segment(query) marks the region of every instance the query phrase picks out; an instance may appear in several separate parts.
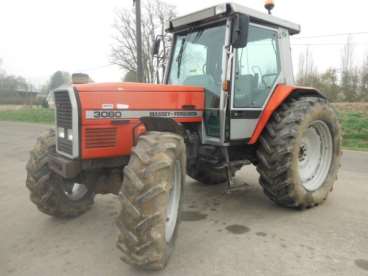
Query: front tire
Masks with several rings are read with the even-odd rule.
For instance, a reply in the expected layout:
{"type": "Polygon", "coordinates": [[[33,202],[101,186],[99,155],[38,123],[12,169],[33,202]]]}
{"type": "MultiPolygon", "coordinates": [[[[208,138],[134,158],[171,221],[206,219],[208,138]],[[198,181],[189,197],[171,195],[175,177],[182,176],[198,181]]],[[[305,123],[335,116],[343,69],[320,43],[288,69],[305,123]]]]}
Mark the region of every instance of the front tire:
{"type": "Polygon", "coordinates": [[[324,202],[333,188],[340,167],[341,151],[341,132],[336,113],[327,100],[317,97],[303,96],[287,100],[273,115],[260,138],[257,153],[258,160],[257,169],[260,174],[260,182],[267,197],[281,206],[301,209],[314,207],[324,202]]]}
{"type": "Polygon", "coordinates": [[[117,223],[120,233],[116,246],[122,251],[122,260],[127,263],[146,270],[159,270],[165,267],[173,250],[177,235],[183,196],[183,186],[185,181],[186,167],[186,154],[184,141],[182,137],[176,134],[161,132],[149,132],[139,137],[136,147],[132,151],[129,163],[124,169],[124,180],[119,195],[122,208],[117,223]]]}
{"type": "Polygon", "coordinates": [[[61,218],[72,217],[76,217],[88,211],[94,202],[94,193],[87,185],[79,184],[73,181],[64,179],[50,170],[48,166],[48,153],[51,151],[55,151],[55,134],[53,130],[51,130],[45,135],[39,137],[37,142],[30,154],[30,158],[27,164],[27,176],[26,185],[30,191],[30,196],[31,200],[38,208],[42,212],[48,215],[61,218]]]}

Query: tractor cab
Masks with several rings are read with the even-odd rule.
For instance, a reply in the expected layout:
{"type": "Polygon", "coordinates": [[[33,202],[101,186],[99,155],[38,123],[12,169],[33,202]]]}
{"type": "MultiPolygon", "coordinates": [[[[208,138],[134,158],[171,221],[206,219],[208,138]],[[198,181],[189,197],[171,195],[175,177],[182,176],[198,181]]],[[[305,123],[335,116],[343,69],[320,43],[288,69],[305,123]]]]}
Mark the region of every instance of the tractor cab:
{"type": "Polygon", "coordinates": [[[167,31],[173,34],[173,45],[169,62],[166,72],[165,83],[178,85],[197,86],[205,88],[205,106],[202,142],[206,143],[225,144],[233,141],[249,139],[253,134],[260,116],[272,93],[278,84],[294,84],[289,40],[289,36],[300,32],[300,26],[296,24],[233,3],[226,3],[175,19],[170,22],[167,31]]]}

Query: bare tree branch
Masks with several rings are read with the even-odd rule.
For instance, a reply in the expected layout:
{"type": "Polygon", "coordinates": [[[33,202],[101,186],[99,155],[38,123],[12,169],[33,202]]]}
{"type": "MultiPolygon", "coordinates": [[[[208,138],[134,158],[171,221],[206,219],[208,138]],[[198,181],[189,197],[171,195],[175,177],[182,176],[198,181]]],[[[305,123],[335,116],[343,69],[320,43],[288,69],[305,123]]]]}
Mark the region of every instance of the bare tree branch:
{"type": "MultiPolygon", "coordinates": [[[[159,0],[144,0],[142,4],[142,32],[143,64],[144,68],[145,82],[154,82],[156,78],[155,73],[157,69],[157,65],[152,57],[151,52],[153,42],[158,35],[165,36],[165,25],[171,18],[175,16],[175,7],[159,0]]],[[[128,71],[136,72],[137,68],[135,18],[133,9],[130,10],[124,9],[116,12],[115,21],[113,26],[114,32],[113,39],[114,43],[111,49],[111,62],[128,71]]],[[[165,44],[166,49],[160,49],[160,66],[166,62],[168,57],[168,47],[170,47],[169,39],[168,38],[165,44]]]]}

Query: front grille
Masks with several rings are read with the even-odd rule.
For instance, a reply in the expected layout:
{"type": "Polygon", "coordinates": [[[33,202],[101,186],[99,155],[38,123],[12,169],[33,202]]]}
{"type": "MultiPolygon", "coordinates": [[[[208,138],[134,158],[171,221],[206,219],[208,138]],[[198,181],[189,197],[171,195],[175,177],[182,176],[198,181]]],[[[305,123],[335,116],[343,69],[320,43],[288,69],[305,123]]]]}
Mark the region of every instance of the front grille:
{"type": "Polygon", "coordinates": [[[116,128],[86,128],[85,133],[86,140],[86,144],[85,145],[87,149],[102,148],[108,148],[115,147],[116,145],[116,136],[117,132],[116,128]]]}
{"type": "Polygon", "coordinates": [[[73,128],[72,127],[72,108],[71,101],[69,97],[68,91],[56,91],[55,93],[54,91],[55,98],[56,114],[56,118],[57,126],[69,129],[73,128]]]}
{"type": "Polygon", "coordinates": [[[56,113],[56,120],[57,132],[60,129],[64,129],[65,137],[63,138],[57,136],[57,150],[61,152],[65,153],[71,156],[73,155],[73,142],[68,139],[68,129],[71,130],[73,126],[72,119],[72,106],[68,91],[55,91],[54,93],[56,113]]]}
{"type": "Polygon", "coordinates": [[[72,146],[72,141],[70,141],[64,138],[58,138],[58,150],[66,153],[70,155],[74,154],[73,153],[72,146]]]}

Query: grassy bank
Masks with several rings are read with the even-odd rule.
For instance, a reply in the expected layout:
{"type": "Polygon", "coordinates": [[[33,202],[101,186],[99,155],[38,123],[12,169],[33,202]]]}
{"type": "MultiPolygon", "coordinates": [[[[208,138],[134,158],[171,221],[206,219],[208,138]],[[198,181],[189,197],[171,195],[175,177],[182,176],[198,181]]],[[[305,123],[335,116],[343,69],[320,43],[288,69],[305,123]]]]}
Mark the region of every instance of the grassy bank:
{"type": "MultiPolygon", "coordinates": [[[[368,111],[364,108],[358,107],[356,103],[355,109],[353,103],[348,105],[336,105],[343,130],[343,146],[347,149],[368,151],[368,111]]],[[[9,109],[3,110],[0,109],[0,120],[5,121],[15,121],[37,123],[41,123],[52,124],[54,121],[54,110],[36,107],[33,108],[27,107],[17,108],[13,110],[9,109]]]]}
{"type": "Polygon", "coordinates": [[[343,131],[343,146],[347,149],[368,151],[368,114],[361,112],[352,112],[340,111],[339,114],[340,119],[343,131]]]}
{"type": "Polygon", "coordinates": [[[0,121],[17,121],[22,122],[39,123],[52,124],[54,121],[54,110],[38,107],[22,107],[24,108],[19,108],[12,110],[0,110],[0,121]]]}

